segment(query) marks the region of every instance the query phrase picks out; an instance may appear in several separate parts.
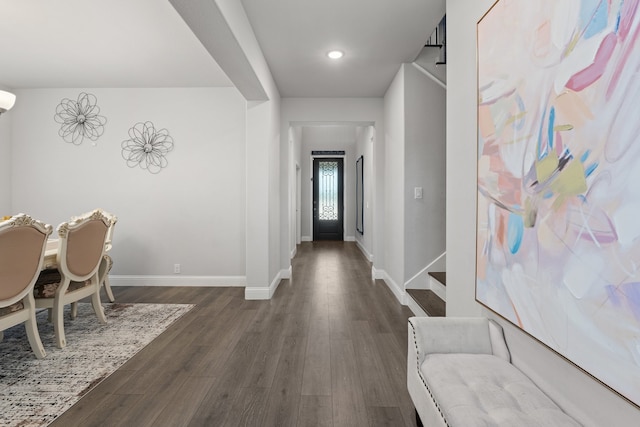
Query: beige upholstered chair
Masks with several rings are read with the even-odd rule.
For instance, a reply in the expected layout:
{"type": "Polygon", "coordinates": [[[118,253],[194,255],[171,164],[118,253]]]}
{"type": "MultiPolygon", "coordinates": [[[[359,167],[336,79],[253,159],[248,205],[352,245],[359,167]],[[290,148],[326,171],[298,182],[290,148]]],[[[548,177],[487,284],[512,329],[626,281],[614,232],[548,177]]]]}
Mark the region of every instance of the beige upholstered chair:
{"type": "Polygon", "coordinates": [[[49,309],[54,326],[57,347],[62,348],[66,345],[63,314],[64,306],[90,296],[93,308],[100,322],[107,323],[100,301],[100,285],[98,275],[98,270],[105,251],[105,242],[109,225],[109,220],[101,210],[95,210],[82,216],[60,224],[57,229],[59,237],[58,252],[56,258],[58,268],[45,270],[40,275],[34,288],[36,307],[49,309]]]}
{"type": "MultiPolygon", "coordinates": [[[[113,265],[112,259],[109,254],[105,253],[101,262],[98,273],[99,281],[100,285],[105,287],[105,292],[110,302],[114,302],[115,300],[110,284],[108,275],[113,265]]],[[[111,250],[112,245],[114,227],[118,220],[116,216],[103,210],[99,209],[109,221],[109,226],[105,242],[105,251],[111,250]]],[[[72,303],[72,318],[75,318],[77,307],[77,303],[72,303]]]]}
{"type": "MultiPolygon", "coordinates": [[[[105,253],[101,262],[99,269],[99,279],[101,286],[104,284],[105,292],[110,302],[114,302],[115,300],[113,293],[111,289],[108,275],[113,265],[112,257],[105,253]]],[[[107,234],[105,245],[106,248],[110,248],[112,245],[113,231],[118,219],[117,217],[104,211],[103,213],[109,220],[109,228],[107,234]]]]}
{"type": "Polygon", "coordinates": [[[26,214],[19,214],[5,221],[0,222],[0,331],[24,322],[30,345],[37,358],[44,358],[45,352],[37,328],[35,316],[35,303],[33,295],[33,288],[42,268],[47,239],[52,231],[52,226],[35,220],[26,214]]]}
{"type": "MultiPolygon", "coordinates": [[[[105,253],[102,258],[98,272],[98,277],[100,286],[104,286],[106,295],[110,302],[114,302],[115,300],[110,284],[108,275],[113,265],[112,259],[106,251],[110,250],[112,246],[113,232],[116,223],[118,219],[115,215],[109,213],[103,210],[99,209],[109,221],[109,226],[105,242],[105,253]]],[[[72,319],[75,319],[77,314],[77,302],[73,302],[71,305],[71,315],[72,319]]]]}

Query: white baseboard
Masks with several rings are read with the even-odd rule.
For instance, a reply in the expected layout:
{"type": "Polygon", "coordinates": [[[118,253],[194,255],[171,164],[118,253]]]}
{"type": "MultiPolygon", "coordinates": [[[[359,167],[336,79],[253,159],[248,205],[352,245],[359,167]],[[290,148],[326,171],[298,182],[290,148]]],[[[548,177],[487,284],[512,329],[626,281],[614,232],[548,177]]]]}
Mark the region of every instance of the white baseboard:
{"type": "Polygon", "coordinates": [[[184,276],[180,275],[172,276],[157,276],[147,275],[143,276],[123,275],[109,275],[110,283],[112,287],[123,286],[160,286],[167,287],[171,286],[182,287],[245,287],[245,299],[270,299],[273,295],[279,284],[282,279],[291,278],[292,270],[290,265],[289,269],[284,269],[278,273],[272,282],[269,287],[246,287],[246,276],[184,276]]]}
{"type": "MultiPolygon", "coordinates": [[[[312,236],[301,236],[301,241],[304,242],[312,242],[313,240],[312,236]]],[[[344,236],[344,241],[356,241],[356,240],[355,236],[344,236]]]]}
{"type": "Polygon", "coordinates": [[[396,297],[400,304],[406,305],[405,297],[406,295],[405,291],[384,271],[384,277],[383,279],[389,288],[396,297]]]}
{"type": "Polygon", "coordinates": [[[292,250],[290,253],[290,259],[293,259],[297,253],[297,244],[292,250]]]}
{"type": "Polygon", "coordinates": [[[398,286],[396,282],[383,270],[376,269],[375,267],[372,267],[372,279],[382,279],[387,285],[394,295],[402,305],[406,305],[406,294],[404,290],[398,286]]]}
{"type": "Polygon", "coordinates": [[[268,288],[266,287],[255,287],[245,286],[245,300],[267,300],[271,299],[277,288],[282,278],[282,272],[287,270],[283,270],[278,273],[268,288]]]}
{"type": "Polygon", "coordinates": [[[266,300],[270,299],[270,289],[265,287],[245,287],[245,300],[266,300]]]}
{"type": "Polygon", "coordinates": [[[109,275],[109,279],[111,286],[170,286],[193,287],[199,286],[204,287],[242,287],[246,286],[246,276],[198,276],[176,275],[167,276],[151,275],[109,275]]]}
{"type": "Polygon", "coordinates": [[[283,279],[290,279],[292,275],[292,267],[291,265],[286,269],[282,269],[280,272],[280,278],[283,279]]]}
{"type": "Polygon", "coordinates": [[[364,255],[369,262],[373,262],[373,255],[368,252],[361,243],[360,241],[356,240],[356,244],[357,246],[364,255]]]}

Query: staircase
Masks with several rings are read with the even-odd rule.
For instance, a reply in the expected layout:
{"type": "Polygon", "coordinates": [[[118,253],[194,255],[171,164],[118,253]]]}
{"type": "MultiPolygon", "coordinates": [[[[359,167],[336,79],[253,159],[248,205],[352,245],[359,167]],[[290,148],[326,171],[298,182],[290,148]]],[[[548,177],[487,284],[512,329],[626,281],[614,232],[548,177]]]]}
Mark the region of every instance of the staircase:
{"type": "Polygon", "coordinates": [[[416,316],[440,317],[444,317],[446,312],[446,272],[429,272],[429,289],[406,289],[407,293],[411,299],[408,304],[416,316]]]}

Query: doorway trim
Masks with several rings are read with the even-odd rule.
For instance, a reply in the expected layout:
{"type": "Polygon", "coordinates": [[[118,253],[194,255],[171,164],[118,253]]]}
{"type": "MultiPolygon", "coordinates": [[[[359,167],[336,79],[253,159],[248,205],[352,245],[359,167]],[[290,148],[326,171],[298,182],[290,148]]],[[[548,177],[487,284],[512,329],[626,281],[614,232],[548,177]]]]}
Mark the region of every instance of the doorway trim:
{"type": "Polygon", "coordinates": [[[339,160],[340,167],[338,165],[339,175],[338,191],[339,195],[338,203],[339,211],[338,220],[340,224],[341,231],[340,236],[340,241],[345,241],[345,236],[346,230],[344,224],[345,220],[344,216],[345,204],[345,194],[344,190],[346,183],[346,175],[344,169],[346,154],[344,150],[320,151],[313,150],[311,158],[311,207],[311,240],[313,241],[326,239],[318,239],[316,235],[317,231],[316,216],[316,211],[314,203],[316,202],[316,181],[313,179],[316,178],[316,160],[326,159],[329,160],[339,160]]]}
{"type": "MultiPolygon", "coordinates": [[[[344,166],[346,158],[346,152],[343,150],[312,150],[312,153],[310,157],[310,172],[311,176],[310,183],[310,192],[311,196],[310,205],[310,212],[309,216],[311,229],[310,235],[311,241],[315,241],[314,234],[314,221],[313,200],[314,186],[313,175],[314,159],[329,158],[341,158],[344,166]],[[320,153],[343,153],[341,154],[318,154],[320,153]]],[[[344,212],[343,213],[343,227],[342,240],[345,241],[344,212]]],[[[346,184],[346,175],[343,169],[343,189],[346,184]]],[[[343,190],[342,197],[342,205],[344,211],[345,196],[343,190]]]]}

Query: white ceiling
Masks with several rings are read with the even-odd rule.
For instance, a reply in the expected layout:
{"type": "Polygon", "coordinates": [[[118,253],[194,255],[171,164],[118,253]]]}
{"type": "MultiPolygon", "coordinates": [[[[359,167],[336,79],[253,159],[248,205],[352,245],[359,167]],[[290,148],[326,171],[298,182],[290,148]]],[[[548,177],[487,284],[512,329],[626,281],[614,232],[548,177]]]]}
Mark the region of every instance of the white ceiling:
{"type": "Polygon", "coordinates": [[[270,68],[282,97],[378,97],[383,96],[402,62],[412,62],[420,52],[427,39],[445,13],[444,0],[241,0],[270,68]],[[330,61],[325,54],[332,49],[345,51],[345,55],[340,61],[330,61]]]}
{"type": "Polygon", "coordinates": [[[2,0],[0,4],[0,84],[8,88],[83,87],[183,87],[233,86],[230,81],[167,0],[2,0]]]}
{"type": "MultiPolygon", "coordinates": [[[[232,86],[231,82],[207,51],[167,0],[0,0],[0,15],[3,19],[0,29],[0,85],[6,88],[87,87],[192,87],[232,86]]],[[[444,13],[444,0],[237,0],[242,2],[282,97],[382,97],[402,62],[412,62],[444,13]],[[340,61],[330,61],[325,54],[330,49],[342,49],[346,56],[340,61]]]]}

